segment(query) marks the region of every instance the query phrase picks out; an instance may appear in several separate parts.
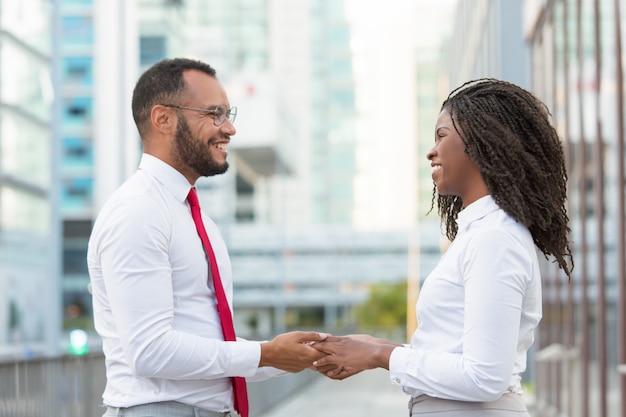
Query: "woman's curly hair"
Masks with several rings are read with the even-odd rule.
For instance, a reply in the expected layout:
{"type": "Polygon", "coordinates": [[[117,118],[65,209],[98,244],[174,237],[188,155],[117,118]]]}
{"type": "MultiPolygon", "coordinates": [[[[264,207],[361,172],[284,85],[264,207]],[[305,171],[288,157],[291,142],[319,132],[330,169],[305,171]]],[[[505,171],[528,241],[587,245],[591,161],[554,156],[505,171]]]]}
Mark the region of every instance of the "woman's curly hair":
{"type": "MultiPolygon", "coordinates": [[[[493,79],[480,79],[471,81],[452,91],[441,107],[449,112],[455,129],[465,144],[465,151],[478,167],[489,192],[499,206],[512,217],[529,228],[535,244],[546,256],[553,256],[561,269],[570,277],[573,263],[569,239],[569,221],[566,209],[567,189],[567,176],[562,145],[557,133],[550,121],[550,114],[545,104],[529,92],[511,83],[493,79]]],[[[435,187],[432,204],[437,196],[438,211],[444,225],[448,239],[453,240],[458,230],[456,219],[463,206],[460,196],[438,195],[435,187]]]]}

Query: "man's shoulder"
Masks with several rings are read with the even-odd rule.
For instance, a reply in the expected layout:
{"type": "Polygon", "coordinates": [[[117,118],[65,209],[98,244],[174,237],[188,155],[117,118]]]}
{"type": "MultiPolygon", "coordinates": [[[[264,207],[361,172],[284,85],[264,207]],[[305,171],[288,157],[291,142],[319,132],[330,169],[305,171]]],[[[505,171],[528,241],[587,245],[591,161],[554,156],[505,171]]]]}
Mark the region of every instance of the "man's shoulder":
{"type": "Polygon", "coordinates": [[[140,218],[149,217],[167,209],[164,203],[164,193],[163,186],[148,175],[143,175],[141,171],[138,171],[120,186],[107,200],[100,211],[98,217],[113,217],[119,220],[126,219],[133,221],[134,218],[140,218]]]}
{"type": "Polygon", "coordinates": [[[171,214],[169,206],[165,199],[163,191],[159,189],[159,183],[144,176],[134,175],[117,189],[105,203],[97,216],[92,232],[91,239],[95,242],[112,239],[131,240],[140,236],[150,235],[155,233],[167,235],[171,229],[171,214]]]}

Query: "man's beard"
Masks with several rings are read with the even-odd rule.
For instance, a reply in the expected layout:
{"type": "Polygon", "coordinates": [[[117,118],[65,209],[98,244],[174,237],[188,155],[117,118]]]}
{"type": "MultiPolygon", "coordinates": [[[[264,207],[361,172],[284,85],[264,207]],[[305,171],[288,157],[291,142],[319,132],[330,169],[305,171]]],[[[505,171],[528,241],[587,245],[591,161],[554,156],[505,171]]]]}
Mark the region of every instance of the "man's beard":
{"type": "Polygon", "coordinates": [[[175,159],[182,165],[194,171],[201,176],[211,176],[221,174],[227,171],[229,165],[227,161],[221,164],[216,161],[213,157],[210,149],[213,138],[203,144],[203,142],[193,137],[192,133],[184,116],[180,115],[178,119],[177,127],[175,135],[175,146],[173,151],[175,159]]]}

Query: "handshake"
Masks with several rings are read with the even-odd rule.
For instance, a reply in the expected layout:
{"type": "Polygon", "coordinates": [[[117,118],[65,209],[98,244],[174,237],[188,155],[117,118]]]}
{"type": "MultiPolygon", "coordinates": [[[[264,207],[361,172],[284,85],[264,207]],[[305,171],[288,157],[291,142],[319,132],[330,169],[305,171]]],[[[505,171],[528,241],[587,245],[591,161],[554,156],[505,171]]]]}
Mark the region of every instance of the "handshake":
{"type": "Polygon", "coordinates": [[[258,367],[269,366],[290,372],[299,372],[306,368],[319,372],[332,379],[341,380],[368,369],[382,368],[389,369],[389,358],[394,348],[402,345],[364,334],[341,336],[333,336],[329,334],[314,332],[295,331],[279,335],[270,341],[261,344],[261,359],[258,367]]]}

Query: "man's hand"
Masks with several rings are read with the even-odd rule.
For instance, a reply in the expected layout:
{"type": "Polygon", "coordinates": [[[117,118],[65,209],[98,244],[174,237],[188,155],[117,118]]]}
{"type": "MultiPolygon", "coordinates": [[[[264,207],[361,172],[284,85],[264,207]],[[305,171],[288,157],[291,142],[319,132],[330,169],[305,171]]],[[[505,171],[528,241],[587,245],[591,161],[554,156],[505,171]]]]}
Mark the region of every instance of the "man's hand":
{"type": "Polygon", "coordinates": [[[312,347],[315,343],[320,342],[326,339],[328,335],[324,333],[312,332],[295,331],[276,336],[273,340],[265,343],[261,343],[261,356],[259,367],[269,366],[290,372],[299,372],[304,369],[312,367],[313,362],[325,356],[325,353],[312,347]]]}

